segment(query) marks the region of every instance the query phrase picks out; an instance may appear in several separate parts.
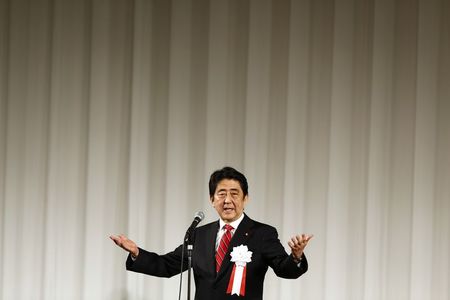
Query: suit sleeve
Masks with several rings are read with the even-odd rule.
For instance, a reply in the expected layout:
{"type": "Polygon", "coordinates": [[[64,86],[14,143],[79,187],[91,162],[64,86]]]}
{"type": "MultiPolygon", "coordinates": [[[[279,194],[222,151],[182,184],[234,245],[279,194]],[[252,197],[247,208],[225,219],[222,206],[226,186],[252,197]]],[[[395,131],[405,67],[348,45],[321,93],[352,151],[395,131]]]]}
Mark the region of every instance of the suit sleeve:
{"type": "Polygon", "coordinates": [[[292,256],[287,254],[278,237],[278,234],[275,228],[269,227],[268,231],[265,235],[263,239],[263,256],[267,263],[274,271],[277,276],[282,278],[293,279],[297,278],[307,271],[308,265],[305,255],[303,253],[300,265],[299,265],[293,260],[292,256]]]}
{"type": "MultiPolygon", "coordinates": [[[[181,269],[182,246],[179,246],[173,251],[164,255],[159,255],[155,253],[146,251],[146,250],[139,248],[139,254],[135,261],[131,260],[131,255],[128,256],[126,263],[126,268],[127,270],[145,274],[160,277],[171,277],[180,273],[181,269]]],[[[184,254],[183,271],[187,269],[187,258],[184,254]]]]}

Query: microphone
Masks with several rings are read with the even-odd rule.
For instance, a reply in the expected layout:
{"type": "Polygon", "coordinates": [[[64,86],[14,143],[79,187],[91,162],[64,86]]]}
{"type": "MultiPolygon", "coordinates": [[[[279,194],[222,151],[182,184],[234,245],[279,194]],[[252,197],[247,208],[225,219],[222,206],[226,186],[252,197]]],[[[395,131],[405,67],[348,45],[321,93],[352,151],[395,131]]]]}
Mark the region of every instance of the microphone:
{"type": "Polygon", "coordinates": [[[198,211],[195,215],[193,221],[189,227],[186,232],[185,239],[185,241],[188,241],[190,238],[190,236],[193,231],[197,226],[204,218],[205,216],[203,212],[202,211],[198,211]]]}

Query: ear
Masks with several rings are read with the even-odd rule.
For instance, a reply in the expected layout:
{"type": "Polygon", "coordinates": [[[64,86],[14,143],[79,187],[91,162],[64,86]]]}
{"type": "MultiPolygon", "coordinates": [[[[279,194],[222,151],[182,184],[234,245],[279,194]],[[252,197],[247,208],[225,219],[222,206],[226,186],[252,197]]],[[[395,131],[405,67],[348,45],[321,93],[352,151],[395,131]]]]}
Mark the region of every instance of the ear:
{"type": "Polygon", "coordinates": [[[213,195],[211,198],[210,196],[210,200],[213,207],[215,206],[214,199],[213,195]]]}
{"type": "Polygon", "coordinates": [[[249,199],[248,195],[246,195],[243,200],[243,203],[246,204],[248,204],[246,203],[250,200],[249,199]]]}

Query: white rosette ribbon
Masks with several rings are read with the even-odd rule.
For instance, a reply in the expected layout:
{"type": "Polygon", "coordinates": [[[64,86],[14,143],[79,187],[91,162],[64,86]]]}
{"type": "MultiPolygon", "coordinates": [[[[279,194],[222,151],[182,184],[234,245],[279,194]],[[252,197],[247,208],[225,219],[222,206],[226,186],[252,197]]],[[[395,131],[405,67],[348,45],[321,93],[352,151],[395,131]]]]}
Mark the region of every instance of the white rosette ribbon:
{"type": "Polygon", "coordinates": [[[234,262],[233,270],[231,275],[230,280],[227,291],[227,293],[233,295],[235,294],[239,296],[245,296],[246,268],[246,264],[251,262],[252,252],[248,250],[248,247],[244,245],[237,246],[239,247],[234,247],[231,253],[231,262],[234,262]]]}

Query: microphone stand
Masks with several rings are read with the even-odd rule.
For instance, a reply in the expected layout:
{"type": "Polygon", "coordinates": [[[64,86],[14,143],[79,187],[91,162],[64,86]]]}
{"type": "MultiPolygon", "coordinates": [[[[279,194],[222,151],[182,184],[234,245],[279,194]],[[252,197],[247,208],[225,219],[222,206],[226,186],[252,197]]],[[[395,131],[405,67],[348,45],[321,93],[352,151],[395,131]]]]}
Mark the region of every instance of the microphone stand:
{"type": "Polygon", "coordinates": [[[187,300],[190,300],[191,292],[191,277],[192,261],[192,257],[193,245],[190,236],[190,234],[187,234],[185,241],[187,244],[187,250],[188,268],[187,270],[188,274],[188,279],[187,296],[187,300]]]}
{"type": "Polygon", "coordinates": [[[188,244],[187,248],[188,264],[188,281],[187,296],[187,300],[190,300],[191,290],[191,277],[192,259],[192,252],[193,246],[192,244],[188,244]]]}
{"type": "MultiPolygon", "coordinates": [[[[204,212],[198,211],[200,212],[197,212],[193,222],[187,231],[185,235],[183,246],[186,244],[187,246],[187,251],[188,267],[187,272],[188,270],[188,284],[187,295],[187,299],[190,300],[191,292],[191,279],[192,259],[193,243],[192,238],[193,232],[198,223],[203,220],[204,216],[204,212]]],[[[182,261],[182,264],[184,264],[184,261],[182,261]]]]}

